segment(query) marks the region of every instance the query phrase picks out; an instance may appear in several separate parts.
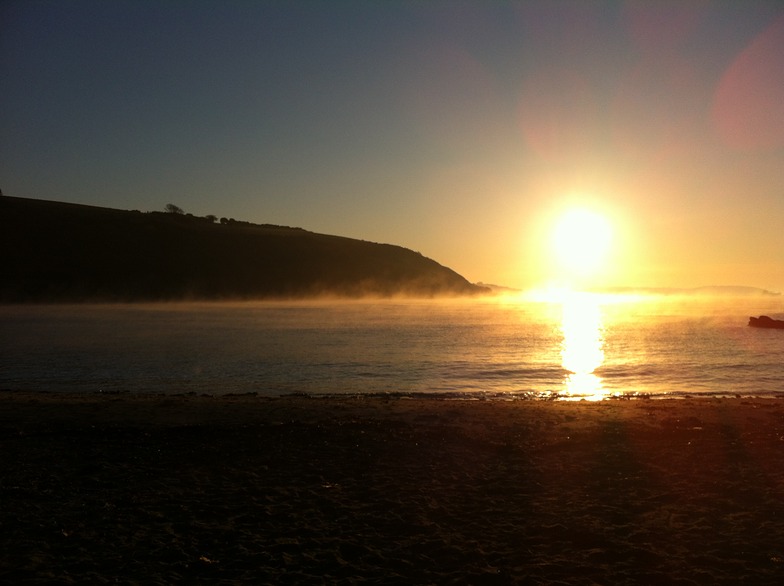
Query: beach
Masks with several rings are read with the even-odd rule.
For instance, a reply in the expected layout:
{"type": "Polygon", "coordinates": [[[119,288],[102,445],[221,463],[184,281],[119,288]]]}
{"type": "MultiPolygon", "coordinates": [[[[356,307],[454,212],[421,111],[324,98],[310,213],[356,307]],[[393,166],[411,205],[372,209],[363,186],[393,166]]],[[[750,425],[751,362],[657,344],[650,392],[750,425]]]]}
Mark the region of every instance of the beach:
{"type": "Polygon", "coordinates": [[[712,398],[586,402],[449,400],[427,397],[286,397],[114,394],[67,394],[0,391],[0,582],[23,584],[195,584],[777,584],[784,583],[784,399],[712,398]]]}

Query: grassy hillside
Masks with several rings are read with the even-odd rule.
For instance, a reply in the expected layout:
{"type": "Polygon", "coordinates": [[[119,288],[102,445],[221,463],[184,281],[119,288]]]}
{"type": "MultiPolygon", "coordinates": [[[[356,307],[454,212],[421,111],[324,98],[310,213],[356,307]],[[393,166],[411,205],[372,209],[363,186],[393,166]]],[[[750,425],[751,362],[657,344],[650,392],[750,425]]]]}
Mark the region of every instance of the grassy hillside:
{"type": "Polygon", "coordinates": [[[0,254],[3,270],[0,279],[0,302],[51,301],[272,298],[301,298],[324,294],[348,297],[364,295],[386,296],[401,295],[422,296],[467,295],[488,292],[470,283],[453,271],[417,253],[401,247],[309,232],[301,229],[239,222],[218,223],[189,215],[159,212],[145,213],[22,198],[0,197],[0,254]]]}

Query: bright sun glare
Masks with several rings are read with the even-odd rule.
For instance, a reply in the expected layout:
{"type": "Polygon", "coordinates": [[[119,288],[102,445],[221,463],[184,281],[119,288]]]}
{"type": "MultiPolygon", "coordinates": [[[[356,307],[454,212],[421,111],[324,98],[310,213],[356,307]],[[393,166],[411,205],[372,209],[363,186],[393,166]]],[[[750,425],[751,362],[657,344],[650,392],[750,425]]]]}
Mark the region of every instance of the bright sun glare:
{"type": "Polygon", "coordinates": [[[582,208],[572,208],[563,213],[557,221],[552,234],[552,249],[559,267],[569,276],[578,276],[583,277],[592,275],[602,269],[606,263],[612,239],[612,228],[607,218],[596,212],[582,208]]]}

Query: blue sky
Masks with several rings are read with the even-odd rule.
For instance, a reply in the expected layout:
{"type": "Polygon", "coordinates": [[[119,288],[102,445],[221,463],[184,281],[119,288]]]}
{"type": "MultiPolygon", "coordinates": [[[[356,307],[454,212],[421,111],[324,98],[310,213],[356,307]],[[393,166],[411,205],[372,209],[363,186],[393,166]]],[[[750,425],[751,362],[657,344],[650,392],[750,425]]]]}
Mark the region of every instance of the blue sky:
{"type": "Polygon", "coordinates": [[[570,205],[590,205],[610,217],[616,227],[614,269],[606,274],[607,284],[677,285],[734,284],[784,288],[784,67],[784,8],[780,2],[250,2],[32,0],[0,4],[0,186],[5,194],[146,211],[173,203],[197,215],[212,214],[397,244],[418,250],[474,280],[526,287],[548,280],[547,232],[556,214],[570,205]]]}

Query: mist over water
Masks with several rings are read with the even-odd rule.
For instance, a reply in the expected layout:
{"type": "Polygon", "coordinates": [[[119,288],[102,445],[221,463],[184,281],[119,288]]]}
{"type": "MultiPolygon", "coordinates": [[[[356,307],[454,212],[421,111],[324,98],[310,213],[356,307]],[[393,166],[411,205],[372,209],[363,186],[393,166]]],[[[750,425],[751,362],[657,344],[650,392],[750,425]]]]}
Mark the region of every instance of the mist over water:
{"type": "Polygon", "coordinates": [[[784,331],[748,328],[748,315],[784,316],[781,298],[760,296],[726,299],[648,297],[635,299],[584,294],[553,301],[533,301],[523,297],[438,301],[271,302],[0,307],[0,389],[60,392],[203,393],[207,394],[254,393],[264,397],[291,393],[326,394],[430,393],[461,396],[545,399],[598,399],[616,396],[743,395],[784,395],[784,331]]]}

